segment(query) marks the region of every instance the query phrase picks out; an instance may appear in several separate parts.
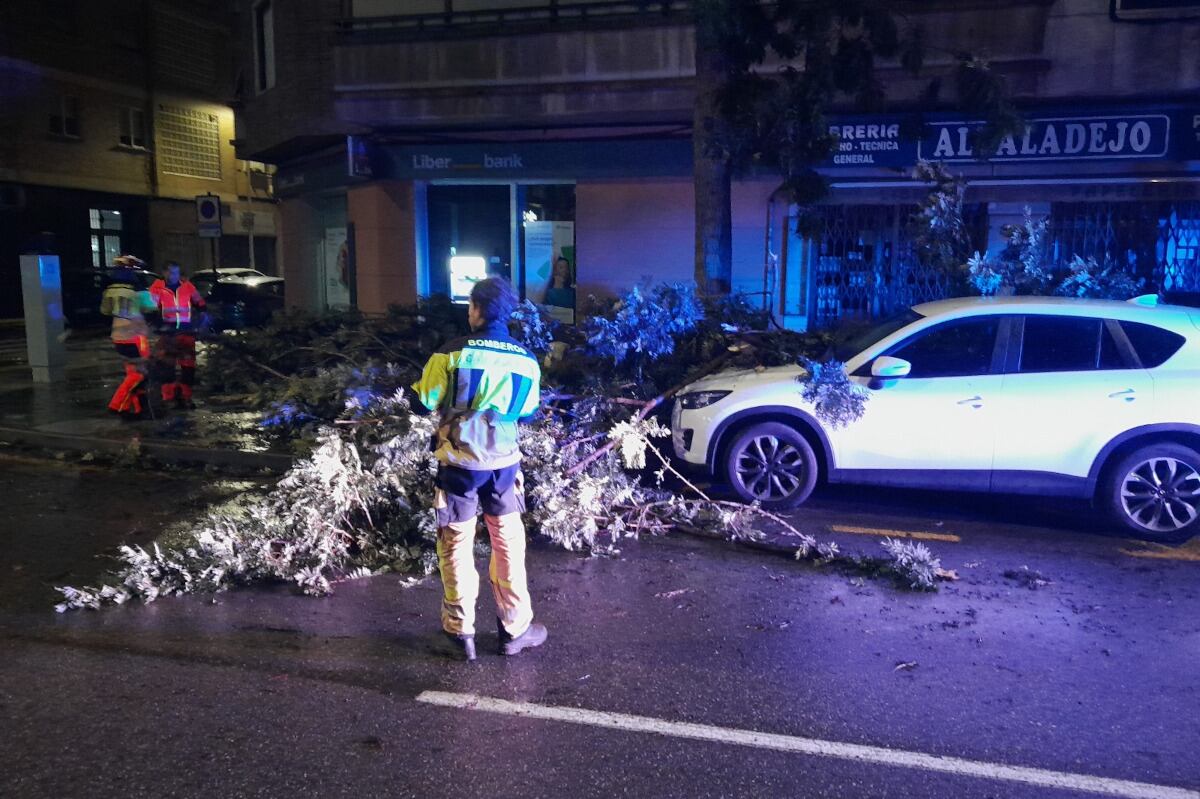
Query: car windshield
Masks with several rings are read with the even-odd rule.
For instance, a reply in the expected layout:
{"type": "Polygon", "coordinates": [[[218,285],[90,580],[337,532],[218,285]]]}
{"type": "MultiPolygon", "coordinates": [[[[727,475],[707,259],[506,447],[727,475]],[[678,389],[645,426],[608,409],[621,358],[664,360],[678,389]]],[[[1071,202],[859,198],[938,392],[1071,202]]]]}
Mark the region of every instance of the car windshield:
{"type": "Polygon", "coordinates": [[[923,317],[914,310],[909,309],[903,312],[875,324],[865,329],[857,328],[847,332],[843,337],[835,339],[831,352],[833,358],[844,363],[881,340],[923,317]]]}

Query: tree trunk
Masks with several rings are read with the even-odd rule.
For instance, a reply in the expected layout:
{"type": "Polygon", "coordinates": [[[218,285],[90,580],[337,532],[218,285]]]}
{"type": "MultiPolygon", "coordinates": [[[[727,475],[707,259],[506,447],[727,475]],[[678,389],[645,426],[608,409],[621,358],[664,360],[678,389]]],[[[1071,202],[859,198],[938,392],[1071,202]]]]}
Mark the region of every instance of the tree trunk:
{"type": "Polygon", "coordinates": [[[731,163],[727,156],[715,154],[712,145],[714,135],[722,123],[717,105],[719,89],[727,74],[725,59],[710,39],[698,31],[696,38],[696,93],[693,123],[694,190],[695,196],[695,280],[699,291],[712,295],[730,293],[732,272],[731,163]]]}

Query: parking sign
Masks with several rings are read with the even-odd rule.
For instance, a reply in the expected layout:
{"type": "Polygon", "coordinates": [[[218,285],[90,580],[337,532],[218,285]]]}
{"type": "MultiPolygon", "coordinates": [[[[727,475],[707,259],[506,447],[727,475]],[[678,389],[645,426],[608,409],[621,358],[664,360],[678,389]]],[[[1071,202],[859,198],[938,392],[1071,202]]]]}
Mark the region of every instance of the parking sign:
{"type": "Polygon", "coordinates": [[[220,197],[213,195],[202,195],[195,198],[196,202],[198,233],[199,237],[206,238],[219,238],[222,234],[222,218],[220,197]]]}

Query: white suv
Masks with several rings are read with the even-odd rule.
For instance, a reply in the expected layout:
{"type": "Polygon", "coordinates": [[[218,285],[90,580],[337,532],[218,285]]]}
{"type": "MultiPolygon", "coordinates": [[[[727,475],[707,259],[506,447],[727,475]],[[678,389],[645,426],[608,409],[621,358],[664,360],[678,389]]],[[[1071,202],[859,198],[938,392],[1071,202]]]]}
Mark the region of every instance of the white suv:
{"type": "Polygon", "coordinates": [[[863,418],[838,429],[822,422],[801,398],[798,366],[721,373],[690,384],[678,397],[671,417],[675,455],[726,480],[741,498],[775,508],[792,508],[807,499],[819,476],[835,482],[1088,498],[1139,535],[1160,540],[1182,540],[1198,530],[1200,514],[1200,310],[1138,301],[1130,303],[1038,297],[952,299],[920,305],[836,347],[833,354],[868,395],[863,418]]]}

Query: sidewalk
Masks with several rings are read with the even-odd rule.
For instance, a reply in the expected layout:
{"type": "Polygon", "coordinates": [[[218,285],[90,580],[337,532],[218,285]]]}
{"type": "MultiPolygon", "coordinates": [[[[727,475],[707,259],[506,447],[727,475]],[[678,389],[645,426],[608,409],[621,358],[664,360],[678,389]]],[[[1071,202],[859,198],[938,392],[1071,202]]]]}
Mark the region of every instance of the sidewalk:
{"type": "Polygon", "coordinates": [[[34,384],[27,362],[23,332],[19,327],[0,330],[0,441],[44,449],[120,454],[133,448],[164,460],[283,471],[291,461],[287,452],[273,451],[257,428],[259,414],[251,409],[207,405],[203,393],[198,393],[196,411],[181,411],[155,406],[156,417],[130,422],[107,411],[107,403],[123,376],[123,367],[104,330],[73,331],[66,341],[67,357],[66,382],[51,384],[34,384]]]}

